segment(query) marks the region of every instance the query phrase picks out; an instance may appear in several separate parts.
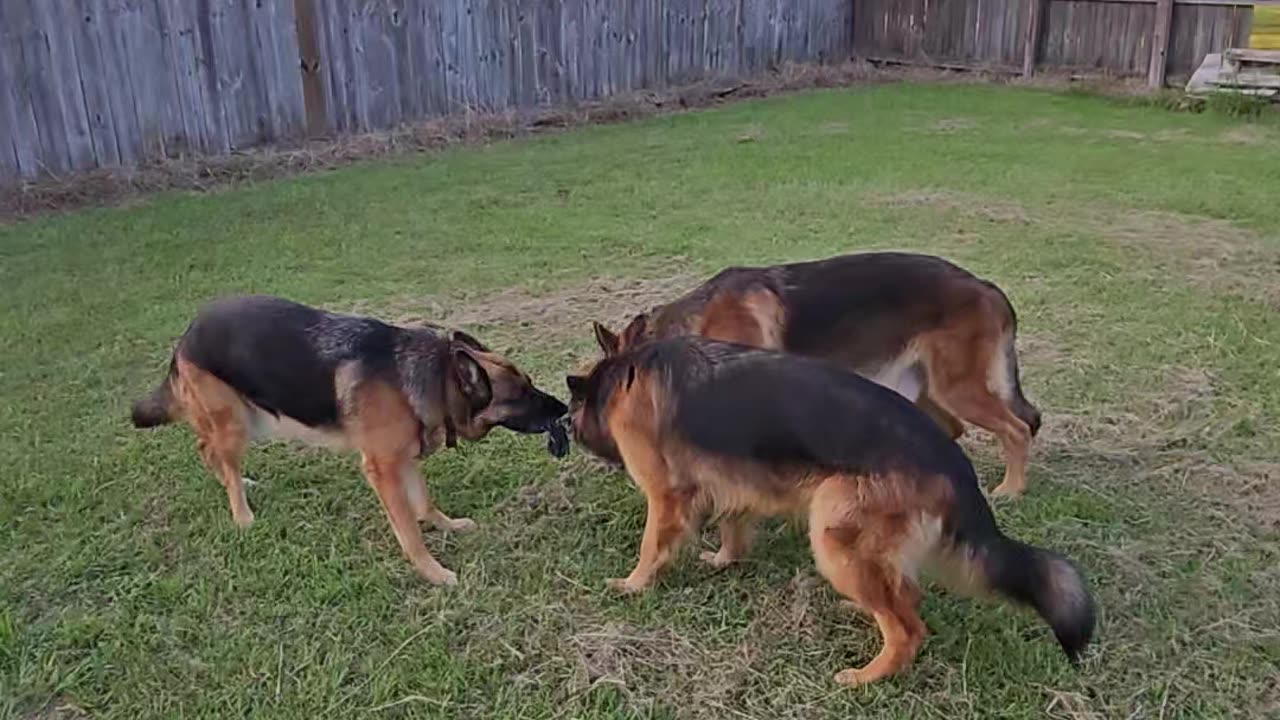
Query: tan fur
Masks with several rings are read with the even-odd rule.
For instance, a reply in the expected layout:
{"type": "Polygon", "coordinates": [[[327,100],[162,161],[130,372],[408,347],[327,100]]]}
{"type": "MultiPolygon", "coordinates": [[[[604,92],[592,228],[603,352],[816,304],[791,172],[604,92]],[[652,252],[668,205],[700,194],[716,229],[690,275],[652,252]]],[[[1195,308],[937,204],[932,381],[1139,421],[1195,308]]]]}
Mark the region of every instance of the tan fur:
{"type": "Polygon", "coordinates": [[[672,559],[706,513],[719,517],[722,543],[718,553],[702,553],[702,560],[719,568],[741,559],[749,549],[755,519],[776,515],[806,518],[816,567],[834,588],[875,619],[885,642],[882,651],[865,667],[840,671],[835,680],[846,685],[868,683],[900,671],[912,662],[927,632],[919,616],[918,573],[935,558],[946,558],[942,542],[942,520],[952,502],[950,487],[942,478],[904,478],[878,475],[858,476],[847,474],[815,475],[805,468],[774,466],[750,460],[710,457],[680,440],[667,424],[673,412],[660,379],[640,370],[628,385],[616,387],[596,421],[583,406],[574,411],[575,429],[585,428],[591,435],[583,440],[598,448],[606,439],[615,445],[629,474],[647,500],[647,514],[637,564],[627,577],[608,581],[609,586],[628,594],[645,590],[672,559]]]}
{"type": "MultiPolygon", "coordinates": [[[[201,458],[225,487],[233,519],[241,527],[248,527],[255,518],[246,500],[240,473],[241,462],[249,443],[256,439],[288,439],[336,449],[354,449],[360,453],[364,475],[378,497],[403,552],[420,575],[434,584],[454,584],[457,576],[439,564],[424,545],[417,521],[428,522],[440,530],[466,531],[475,527],[471,519],[450,519],[432,505],[417,466],[418,455],[444,444],[444,426],[429,427],[420,435],[420,423],[400,390],[375,381],[357,382],[351,366],[340,367],[334,378],[345,430],[338,432],[317,431],[291,420],[266,413],[241,397],[234,389],[179,355],[174,386],[176,413],[194,429],[201,458]],[[423,433],[432,447],[420,447],[423,433]]],[[[489,366],[500,367],[500,363],[488,360],[489,366]]],[[[477,428],[468,428],[468,434],[475,435],[477,428]]]]}
{"type": "Polygon", "coordinates": [[[1012,411],[1009,405],[1009,389],[1002,387],[1003,395],[993,390],[991,379],[996,371],[1005,368],[1004,343],[1007,339],[1006,329],[994,322],[994,313],[978,311],[942,330],[924,334],[920,339],[921,356],[927,372],[930,403],[952,418],[959,418],[992,432],[1001,441],[1006,463],[1005,479],[992,491],[997,494],[1019,496],[1025,491],[1027,462],[1032,435],[1030,427],[1012,411]]]}
{"type": "MultiPolygon", "coordinates": [[[[1001,443],[1006,463],[1005,478],[992,492],[1017,497],[1025,491],[1027,462],[1032,435],[1030,427],[1011,410],[1012,392],[1004,349],[1011,340],[1003,298],[988,288],[974,296],[966,295],[973,289],[967,286],[963,289],[948,287],[920,289],[947,298],[956,297],[940,329],[919,334],[889,358],[873,366],[861,366],[837,352],[828,359],[847,364],[853,370],[904,395],[936,421],[953,440],[963,435],[965,421],[994,433],[1001,443]]],[[[695,292],[633,320],[621,337],[613,337],[613,353],[620,353],[650,339],[686,334],[782,351],[787,319],[781,299],[769,289],[754,287],[747,290],[721,290],[705,296],[695,292]]]]}
{"type": "Polygon", "coordinates": [[[711,339],[774,350],[781,350],[783,345],[782,330],[784,323],[784,310],[778,297],[768,289],[758,288],[739,294],[719,293],[710,301],[697,320],[701,323],[696,334],[711,339]]]}

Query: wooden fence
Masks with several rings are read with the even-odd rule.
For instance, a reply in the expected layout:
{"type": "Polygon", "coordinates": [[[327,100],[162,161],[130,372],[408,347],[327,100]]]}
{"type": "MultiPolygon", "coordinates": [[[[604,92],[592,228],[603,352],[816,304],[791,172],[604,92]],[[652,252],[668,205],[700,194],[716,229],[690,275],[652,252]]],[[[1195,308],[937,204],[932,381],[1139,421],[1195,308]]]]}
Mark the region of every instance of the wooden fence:
{"type": "Polygon", "coordinates": [[[1120,76],[1145,76],[1154,87],[1164,84],[1166,74],[1183,79],[1191,74],[1207,53],[1247,44],[1253,4],[1223,0],[854,0],[854,50],[860,56],[892,60],[985,67],[1031,75],[1036,68],[1101,71],[1120,76]]]}
{"type": "Polygon", "coordinates": [[[819,62],[847,58],[851,52],[852,0],[0,0],[0,179],[129,164],[148,159],[190,153],[219,153],[312,133],[366,131],[392,127],[401,122],[468,110],[496,110],[600,98],[618,92],[690,81],[707,76],[753,73],[783,61],[819,62]]]}
{"type": "Polygon", "coordinates": [[[1104,70],[1123,75],[1147,73],[1152,84],[1162,84],[1165,72],[1188,75],[1206,53],[1245,42],[1252,6],[1228,0],[0,0],[0,179],[114,166],[192,153],[214,154],[312,134],[370,131],[449,113],[562,104],[719,75],[745,75],[785,61],[816,62],[864,57],[1009,68],[1029,74],[1040,66],[1104,70]]]}

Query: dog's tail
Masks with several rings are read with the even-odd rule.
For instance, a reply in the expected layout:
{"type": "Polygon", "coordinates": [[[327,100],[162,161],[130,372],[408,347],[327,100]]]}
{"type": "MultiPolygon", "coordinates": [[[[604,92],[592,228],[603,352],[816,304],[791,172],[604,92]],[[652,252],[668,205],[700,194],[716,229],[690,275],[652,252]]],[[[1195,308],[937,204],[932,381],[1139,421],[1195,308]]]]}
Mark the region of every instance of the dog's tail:
{"type": "Polygon", "coordinates": [[[1050,627],[1062,649],[1072,663],[1076,663],[1093,636],[1096,618],[1095,604],[1083,576],[1073,563],[1056,553],[1029,545],[1005,536],[995,527],[993,518],[984,532],[970,524],[963,541],[954,538],[948,560],[959,560],[962,568],[949,567],[951,578],[962,577],[959,589],[985,589],[1015,603],[1033,608],[1050,627]]]}
{"type": "Polygon", "coordinates": [[[1020,373],[1015,344],[1017,328],[1017,316],[1008,298],[1000,288],[992,283],[983,281],[986,286],[997,296],[1005,311],[998,360],[991,369],[990,384],[1015,414],[1027,424],[1032,437],[1036,436],[1042,424],[1041,412],[1024,396],[1020,382],[1020,373]]]}
{"type": "Polygon", "coordinates": [[[173,384],[177,379],[176,359],[172,359],[166,376],[157,387],[146,396],[136,401],[132,407],[132,422],[136,428],[149,428],[171,423],[174,419],[174,397],[173,384]]]}
{"type": "Polygon", "coordinates": [[[1006,400],[1014,413],[1028,425],[1032,437],[1036,436],[1042,424],[1042,417],[1040,411],[1024,396],[1020,382],[1020,375],[1015,346],[1014,334],[1012,330],[1005,335],[1003,352],[1006,360],[1005,365],[1009,390],[1009,396],[1006,400]]]}
{"type": "Polygon", "coordinates": [[[1096,612],[1094,601],[1079,570],[1067,559],[1055,553],[998,534],[986,543],[978,559],[980,569],[990,588],[1008,599],[1034,608],[1052,629],[1061,647],[1071,661],[1076,662],[1091,639],[1095,628],[1096,612]]]}

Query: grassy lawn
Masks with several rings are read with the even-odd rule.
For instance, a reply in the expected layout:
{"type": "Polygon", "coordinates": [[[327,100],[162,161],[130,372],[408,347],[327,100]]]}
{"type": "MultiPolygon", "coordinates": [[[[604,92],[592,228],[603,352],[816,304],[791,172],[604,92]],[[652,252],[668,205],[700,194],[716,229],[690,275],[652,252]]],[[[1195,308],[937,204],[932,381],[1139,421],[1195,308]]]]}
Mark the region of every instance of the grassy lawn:
{"type": "MultiPolygon", "coordinates": [[[[370,165],[212,194],[163,196],[130,208],[86,211],[0,229],[0,717],[656,717],[1260,717],[1280,712],[1280,127],[1172,113],[1088,97],[998,87],[893,85],[780,97],[702,112],[370,165]],[[186,429],[132,430],[127,405],[159,379],[171,345],[198,303],[223,292],[265,291],[336,309],[459,323],[508,352],[543,385],[562,395],[562,374],[592,354],[588,320],[614,319],[671,295],[726,264],[784,261],[873,248],[907,248],[945,255],[1002,285],[1019,311],[1025,388],[1046,414],[1025,500],[995,507],[1011,534],[1070,554],[1089,574],[1102,606],[1100,636],[1080,670],[1070,669],[1041,623],[1025,613],[934,591],[922,609],[931,634],[915,667],[897,679],[853,691],[834,686],[831,675],[874,654],[878,637],[815,574],[802,531],[771,524],[743,566],[713,575],[688,553],[652,592],[637,598],[614,598],[602,583],[629,570],[638,546],[644,502],[624,476],[600,469],[577,452],[557,463],[538,440],[503,434],[426,460],[425,473],[443,510],[481,523],[470,536],[427,535],[427,544],[462,583],[448,591],[427,586],[411,572],[353,458],[277,445],[251,453],[246,464],[257,522],[247,533],[233,527],[221,489],[199,464],[186,429]]],[[[989,438],[967,437],[964,442],[990,485],[1003,467],[989,438]]]]}

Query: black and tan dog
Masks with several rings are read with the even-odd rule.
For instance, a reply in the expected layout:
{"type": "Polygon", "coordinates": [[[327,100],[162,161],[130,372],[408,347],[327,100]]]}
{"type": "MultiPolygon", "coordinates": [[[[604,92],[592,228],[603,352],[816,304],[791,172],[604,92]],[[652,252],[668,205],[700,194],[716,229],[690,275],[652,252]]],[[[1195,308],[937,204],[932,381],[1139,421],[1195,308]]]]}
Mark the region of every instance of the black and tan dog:
{"type": "Polygon", "coordinates": [[[1051,627],[1065,653],[1075,661],[1092,636],[1095,606],[1082,576],[1069,561],[1053,553],[1018,542],[1002,534],[979,487],[973,467],[959,447],[911,403],[889,389],[824,361],[691,337],[652,342],[600,361],[586,376],[569,376],[570,414],[575,439],[592,452],[623,465],[647,498],[647,514],[638,562],[628,577],[609,582],[624,593],[646,589],[708,512],[720,518],[721,548],[702,557],[717,568],[741,558],[747,550],[755,517],[797,515],[806,519],[817,568],[839,592],[873,616],[883,637],[884,649],[865,667],[839,672],[835,681],[848,684],[869,683],[906,668],[917,653],[927,631],[917,612],[920,595],[918,572],[929,569],[961,591],[989,591],[1034,608],[1051,627]]]}
{"type": "Polygon", "coordinates": [[[766,267],[728,268],[679,299],[637,316],[619,337],[597,324],[597,335],[603,346],[622,351],[648,339],[693,335],[832,360],[904,395],[939,422],[954,440],[964,432],[961,420],[991,431],[1002,441],[1007,473],[995,493],[1016,496],[1024,492],[1029,444],[1040,427],[1040,412],[1022,395],[1015,349],[1016,314],[1001,289],[940,258],[917,254],[884,252],[847,255],[823,260],[766,267]]]}
{"type": "Polygon", "coordinates": [[[454,584],[457,576],[439,564],[424,546],[416,520],[430,522],[436,528],[460,531],[475,527],[470,519],[450,519],[432,505],[415,461],[443,445],[452,447],[458,437],[477,440],[499,425],[523,433],[550,432],[549,451],[563,456],[569,441],[558,421],[568,409],[560,401],[536,388],[512,363],[461,332],[449,337],[431,330],[397,327],[369,318],[335,314],[268,296],[245,296],[214,301],[202,308],[175,346],[167,378],[150,395],[133,405],[133,424],[142,428],[183,420],[193,428],[202,460],[224,485],[235,522],[245,528],[254,520],[241,484],[241,459],[250,441],[261,438],[284,438],[360,452],[366,478],[378,495],[402,549],[418,572],[431,583],[454,584]]]}

